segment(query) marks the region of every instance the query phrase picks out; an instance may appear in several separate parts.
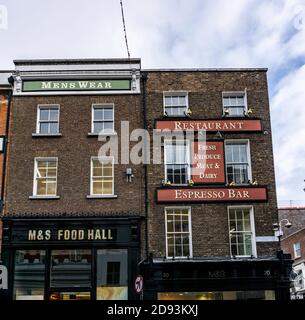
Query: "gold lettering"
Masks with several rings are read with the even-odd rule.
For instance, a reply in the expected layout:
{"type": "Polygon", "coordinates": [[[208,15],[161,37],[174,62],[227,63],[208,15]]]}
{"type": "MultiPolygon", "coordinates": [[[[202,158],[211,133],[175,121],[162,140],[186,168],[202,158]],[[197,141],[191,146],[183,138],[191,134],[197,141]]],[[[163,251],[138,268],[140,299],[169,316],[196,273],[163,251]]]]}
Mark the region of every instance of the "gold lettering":
{"type": "Polygon", "coordinates": [[[109,240],[113,240],[113,238],[111,234],[111,229],[108,229],[108,238],[109,240]]]}
{"type": "Polygon", "coordinates": [[[88,240],[93,240],[94,238],[94,230],[93,229],[89,229],[87,235],[88,233],[88,240]]]}
{"type": "Polygon", "coordinates": [[[60,240],[62,239],[63,234],[63,230],[58,230],[58,231],[57,235],[58,233],[57,239],[60,240]]]}
{"type": "Polygon", "coordinates": [[[36,230],[29,230],[28,235],[28,239],[29,241],[36,240],[36,230]]]}
{"type": "Polygon", "coordinates": [[[99,229],[95,230],[95,238],[93,239],[97,240],[101,240],[101,234],[99,229]]]}

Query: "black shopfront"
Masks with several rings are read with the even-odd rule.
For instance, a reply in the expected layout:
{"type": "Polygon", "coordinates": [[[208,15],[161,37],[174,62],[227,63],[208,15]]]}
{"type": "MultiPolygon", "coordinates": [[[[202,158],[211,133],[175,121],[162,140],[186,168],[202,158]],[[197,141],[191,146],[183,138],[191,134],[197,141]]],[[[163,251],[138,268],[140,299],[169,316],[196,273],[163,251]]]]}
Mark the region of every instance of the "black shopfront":
{"type": "Polygon", "coordinates": [[[98,218],[87,217],[79,218],[70,217],[64,218],[11,218],[3,218],[3,250],[2,255],[4,264],[8,267],[9,283],[8,298],[15,300],[131,300],[139,298],[135,293],[133,284],[136,276],[137,265],[140,258],[140,217],[98,218]]]}
{"type": "Polygon", "coordinates": [[[218,259],[213,260],[201,259],[191,259],[183,261],[153,259],[143,262],[140,266],[140,271],[144,279],[144,299],[169,300],[290,300],[290,276],[292,265],[292,261],[289,254],[284,254],[281,250],[274,259],[243,259],[245,260],[231,259],[226,260],[218,259]]]}

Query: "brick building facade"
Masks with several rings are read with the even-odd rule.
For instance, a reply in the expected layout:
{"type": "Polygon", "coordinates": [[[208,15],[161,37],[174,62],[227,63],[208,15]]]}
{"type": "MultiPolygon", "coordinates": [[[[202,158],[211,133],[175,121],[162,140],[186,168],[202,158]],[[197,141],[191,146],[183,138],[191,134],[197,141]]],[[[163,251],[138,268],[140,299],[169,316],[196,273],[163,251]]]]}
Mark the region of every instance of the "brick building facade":
{"type": "Polygon", "coordinates": [[[10,272],[8,296],[13,299],[182,299],[289,299],[291,261],[289,256],[283,254],[273,234],[273,223],[278,222],[266,69],[198,70],[194,69],[166,70],[141,70],[140,59],[108,59],[104,60],[15,60],[14,83],[10,133],[9,159],[5,200],[3,258],[10,272]],[[121,140],[135,129],[147,129],[149,134],[142,136],[142,151],[137,153],[146,163],[122,162],[122,149],[132,151],[139,145],[136,133],[131,140],[121,140]],[[101,156],[98,151],[112,141],[118,141],[119,160],[116,164],[116,152],[101,156]],[[144,278],[143,296],[136,294],[134,281],[139,273],[144,278]],[[152,138],[154,134],[164,136],[159,147],[152,138]],[[178,139],[170,139],[170,133],[179,135],[178,139]],[[154,161],[158,151],[160,155],[159,162],[154,161]],[[144,153],[147,147],[150,151],[149,156],[144,153]]]}
{"type": "Polygon", "coordinates": [[[291,290],[291,299],[304,299],[305,295],[305,207],[295,207],[297,208],[289,207],[286,208],[279,208],[279,219],[284,221],[288,220],[291,224],[291,228],[283,228],[283,235],[281,239],[281,247],[283,251],[289,253],[294,261],[293,264],[294,275],[293,280],[293,284],[291,290]]]}
{"type": "MultiPolygon", "coordinates": [[[[4,200],[5,176],[6,168],[7,164],[6,160],[7,156],[7,149],[9,120],[8,118],[10,111],[11,92],[12,90],[11,85],[9,82],[9,77],[11,76],[11,72],[7,71],[0,71],[0,177],[1,181],[0,186],[0,212],[2,217],[3,202],[4,200]]],[[[0,252],[1,254],[2,231],[2,222],[0,218],[0,252]]]]}
{"type": "Polygon", "coordinates": [[[98,158],[100,146],[107,143],[107,137],[117,138],[120,151],[121,121],[129,121],[130,129],[140,128],[143,122],[140,89],[140,60],[111,59],[107,60],[51,60],[15,61],[14,83],[9,154],[4,222],[3,257],[10,271],[10,297],[16,299],[135,299],[133,285],[137,263],[141,259],[140,236],[141,225],[144,215],[144,191],[143,166],[117,163],[112,155],[108,153],[100,162],[98,158]],[[108,134],[98,136],[101,130],[108,134]],[[127,175],[131,168],[132,178],[127,175]],[[100,142],[99,137],[106,139],[100,142]]]}
{"type": "MultiPolygon", "coordinates": [[[[219,147],[221,156],[217,163],[226,170],[215,169],[215,161],[206,162],[211,165],[210,175],[204,179],[193,176],[193,168],[190,162],[193,144],[189,143],[182,152],[178,150],[177,143],[171,141],[168,146],[165,137],[161,153],[168,158],[172,149],[180,153],[175,159],[164,159],[161,165],[148,165],[149,220],[149,242],[150,261],[142,264],[146,289],[143,294],[148,298],[169,299],[258,299],[287,298],[289,290],[289,256],[278,255],[279,245],[273,233],[272,226],[277,220],[277,209],[267,82],[266,69],[240,70],[181,70],[147,70],[147,121],[149,130],[158,129],[182,129],[186,135],[188,129],[197,128],[206,129],[206,139],[210,146],[219,147]],[[241,192],[256,192],[262,189],[266,190],[267,196],[261,198],[257,195],[243,197],[241,192]],[[239,227],[241,213],[248,220],[249,226],[239,227]],[[286,272],[280,268],[284,258],[288,258],[286,272]],[[240,197],[225,197],[226,193],[238,194],[240,190],[240,197]],[[249,238],[243,238],[242,233],[247,231],[249,238]],[[252,126],[255,121],[259,123],[258,127],[252,126]],[[184,154],[191,155],[187,160],[184,154]],[[242,148],[246,149],[242,157],[242,148]]],[[[205,154],[213,156],[212,151],[205,154]]],[[[195,132],[195,140],[199,139],[195,132]]]]}

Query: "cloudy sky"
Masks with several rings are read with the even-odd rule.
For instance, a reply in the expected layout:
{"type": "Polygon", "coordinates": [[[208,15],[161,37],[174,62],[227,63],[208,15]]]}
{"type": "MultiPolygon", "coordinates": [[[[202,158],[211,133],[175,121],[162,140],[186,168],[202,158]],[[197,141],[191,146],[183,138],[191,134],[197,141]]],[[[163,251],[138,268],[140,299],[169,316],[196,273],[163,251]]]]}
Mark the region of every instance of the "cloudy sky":
{"type": "MultiPolygon", "coordinates": [[[[141,0],[123,0],[130,52],[132,57],[142,57],[142,68],[179,67],[268,67],[269,89],[271,108],[278,197],[280,204],[286,204],[285,200],[299,200],[295,204],[305,204],[305,128],[305,0],[141,0]]],[[[119,0],[0,0],[0,70],[13,68],[12,59],[35,58],[93,58],[126,57],[126,50],[123,33],[119,0]],[[5,23],[5,10],[8,14],[7,27],[5,23]]]]}

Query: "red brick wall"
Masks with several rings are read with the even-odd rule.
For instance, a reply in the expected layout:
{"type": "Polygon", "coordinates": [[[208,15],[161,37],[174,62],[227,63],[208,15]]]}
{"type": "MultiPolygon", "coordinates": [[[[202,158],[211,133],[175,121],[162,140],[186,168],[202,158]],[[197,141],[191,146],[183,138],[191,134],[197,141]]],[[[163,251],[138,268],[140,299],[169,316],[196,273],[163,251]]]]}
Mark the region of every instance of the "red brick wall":
{"type": "Polygon", "coordinates": [[[291,254],[292,259],[294,259],[294,264],[298,264],[305,261],[305,228],[303,229],[290,235],[286,238],[284,238],[281,242],[281,246],[284,252],[286,253],[286,252],[291,254]],[[299,258],[295,258],[294,249],[294,244],[298,242],[300,242],[301,246],[301,257],[299,258]]]}
{"type": "MultiPolygon", "coordinates": [[[[148,112],[149,130],[153,129],[155,125],[155,120],[163,117],[163,91],[188,91],[189,106],[192,111],[191,119],[201,119],[216,118],[221,119],[223,111],[222,104],[222,91],[242,91],[247,88],[248,107],[253,110],[252,117],[261,118],[263,129],[268,134],[258,133],[240,133],[236,134],[230,133],[223,133],[224,139],[250,139],[252,175],[262,185],[267,185],[268,191],[268,202],[259,204],[251,203],[242,203],[254,206],[256,236],[273,236],[272,224],[278,221],[271,131],[266,72],[148,72],[147,104],[148,112]]],[[[230,256],[227,206],[237,204],[231,203],[221,203],[217,204],[192,204],[192,223],[193,253],[194,257],[221,256],[230,256]]],[[[156,204],[155,192],[157,187],[161,187],[161,182],[164,178],[164,164],[160,165],[149,165],[149,197],[150,202],[149,223],[149,236],[150,250],[157,257],[165,257],[165,226],[164,209],[166,205],[156,204]]],[[[269,242],[267,243],[257,243],[258,256],[275,256],[278,246],[278,242],[269,242]]],[[[206,138],[212,138],[215,134],[208,134],[206,138]]],[[[184,206],[183,202],[171,205],[184,206]]]]}

